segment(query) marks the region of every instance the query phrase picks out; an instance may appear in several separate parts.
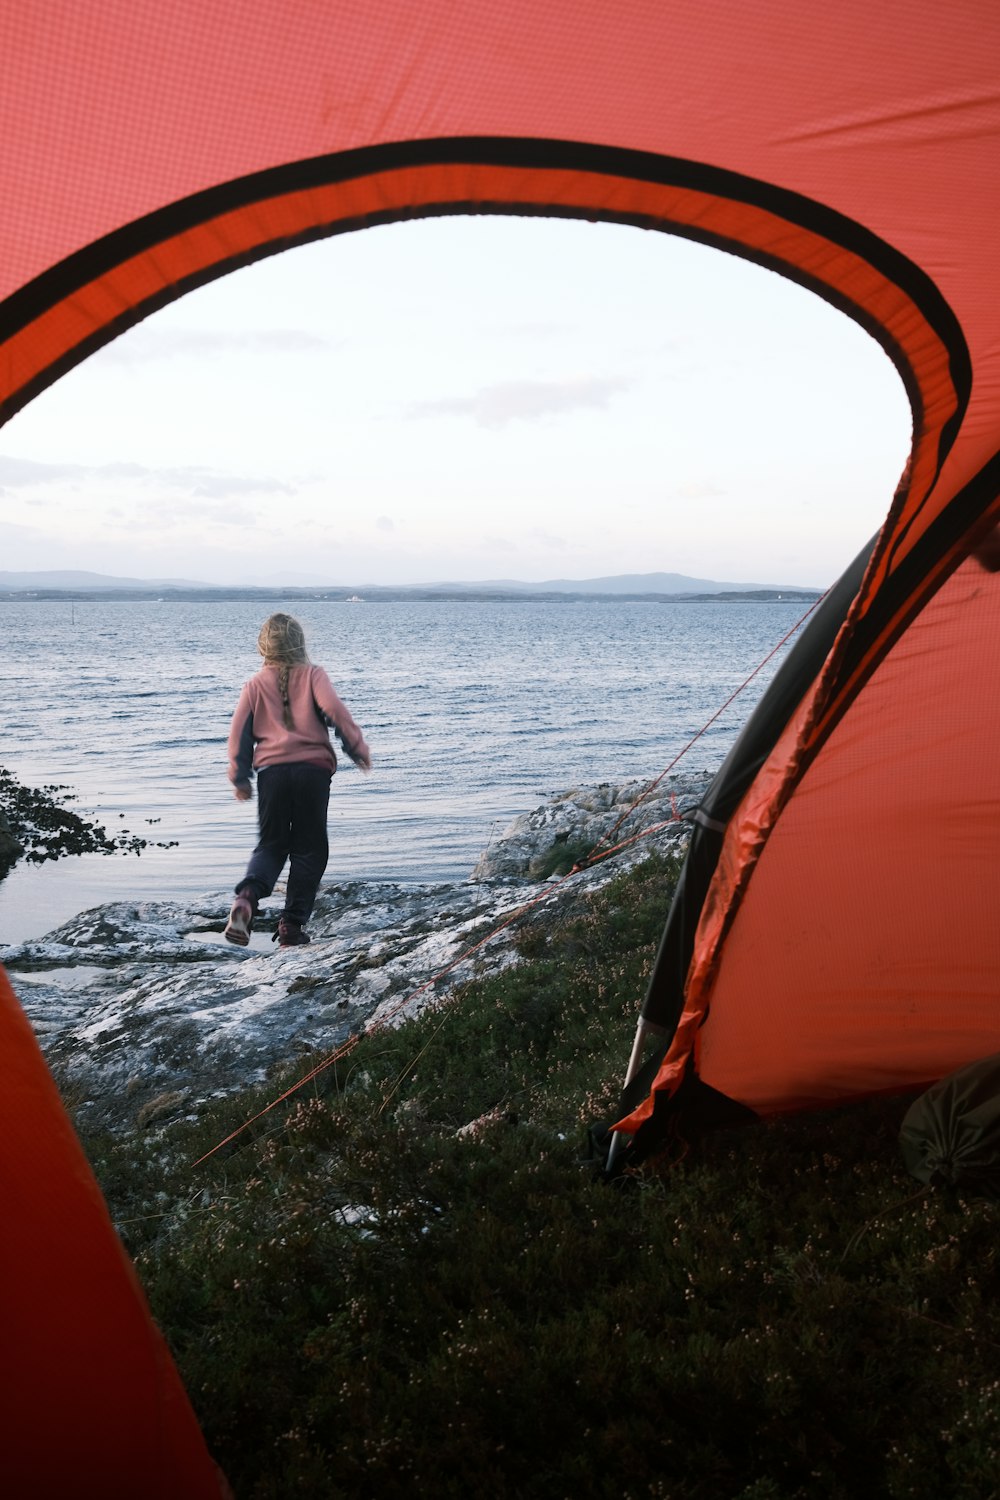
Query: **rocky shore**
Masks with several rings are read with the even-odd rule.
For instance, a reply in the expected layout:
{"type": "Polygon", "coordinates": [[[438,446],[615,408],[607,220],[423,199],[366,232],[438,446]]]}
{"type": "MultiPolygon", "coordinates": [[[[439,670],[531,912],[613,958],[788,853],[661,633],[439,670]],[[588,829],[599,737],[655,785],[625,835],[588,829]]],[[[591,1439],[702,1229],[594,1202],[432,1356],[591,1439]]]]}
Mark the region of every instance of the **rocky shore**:
{"type": "Polygon", "coordinates": [[[634,812],[629,810],[646,785],[640,781],[573,789],[514,820],[481,856],[468,881],[443,884],[331,883],[322,889],[310,926],[312,944],[280,951],[271,941],[281,903],[280,890],[264,905],[249,949],[235,948],[221,938],[231,894],[214,891],[194,903],[115,903],[82,913],[40,939],[0,949],[3,964],[66,1096],[84,1124],[117,1129],[146,1128],[197,1109],[198,1102],[263,1080],[276,1064],[301,1060],[304,1069],[366,1026],[397,1024],[474,974],[493,972],[515,960],[510,927],[464,956],[525,902],[536,902],[520,921],[546,922],[554,906],[562,910],[651,851],[686,847],[689,812],[698,805],[710,778],[705,774],[670,776],[634,812]],[[650,833],[562,882],[559,875],[602,839],[616,845],[654,827],[650,833]]]}
{"type": "Polygon", "coordinates": [[[72,795],[67,786],[51,785],[39,788],[26,786],[5,769],[0,768],[0,879],[4,878],[19,860],[37,863],[83,853],[115,854],[123,851],[138,853],[152,842],[168,848],[176,841],[156,841],[121,830],[112,835],[93,819],[82,816],[65,805],[72,795]]]}

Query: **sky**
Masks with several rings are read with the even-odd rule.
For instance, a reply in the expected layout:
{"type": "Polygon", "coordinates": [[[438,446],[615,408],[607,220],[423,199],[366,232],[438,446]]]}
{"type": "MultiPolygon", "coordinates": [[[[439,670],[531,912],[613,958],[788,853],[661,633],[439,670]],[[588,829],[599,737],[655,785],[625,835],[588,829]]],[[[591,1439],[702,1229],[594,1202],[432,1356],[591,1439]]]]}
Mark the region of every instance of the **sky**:
{"type": "Polygon", "coordinates": [[[901,381],[881,347],[843,314],[774,273],[675,237],[618,225],[500,217],[448,217],[371,228],[280,254],[187,295],[96,353],[14,417],[0,433],[0,570],[85,569],[118,576],[231,584],[394,584],[512,579],[530,582],[664,571],[721,581],[824,587],[834,580],[884,518],[910,446],[911,416],[901,381]]]}

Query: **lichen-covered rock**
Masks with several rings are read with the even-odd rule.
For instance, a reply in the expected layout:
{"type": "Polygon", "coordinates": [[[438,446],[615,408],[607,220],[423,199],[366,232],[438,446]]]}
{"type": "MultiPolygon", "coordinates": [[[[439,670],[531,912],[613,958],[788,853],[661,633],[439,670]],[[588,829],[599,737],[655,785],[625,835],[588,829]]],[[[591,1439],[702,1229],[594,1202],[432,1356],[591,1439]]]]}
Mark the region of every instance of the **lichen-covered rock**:
{"type": "Polygon", "coordinates": [[[709,773],[667,776],[647,795],[648,782],[640,780],[570,789],[528,813],[518,816],[482,854],[472,873],[472,881],[509,880],[538,880],[567,870],[594,849],[610,847],[650,830],[643,847],[670,847],[686,843],[690,829],[685,816],[698,806],[710,782],[709,773]]]}
{"type": "MultiPolygon", "coordinates": [[[[262,908],[248,948],[232,947],[221,936],[232,897],[224,891],[193,902],[119,902],[81,913],[42,939],[0,949],[3,962],[52,1067],[83,1125],[116,1129],[155,1129],[211,1097],[261,1082],[275,1065],[301,1060],[304,1070],[330,1054],[352,1034],[373,1026],[396,1025],[445,995],[456,981],[503,968],[518,959],[507,917],[531,901],[531,921],[546,921],[547,911],[599,886],[646,853],[654,840],[643,840],[561,884],[526,884],[525,872],[564,835],[597,837],[631,807],[637,784],[580,789],[517,821],[495,847],[496,857],[473,881],[415,886],[361,881],[323,888],[310,923],[311,944],[281,951],[271,941],[283,899],[280,889],[262,908]]],[[[687,831],[680,815],[697,795],[690,779],[667,785],[657,799],[630,815],[621,832],[660,819],[665,825],[658,837],[673,843],[687,831]]]]}
{"type": "MultiPolygon", "coordinates": [[[[274,1064],[321,1056],[376,1018],[390,1023],[416,1011],[437,993],[434,984],[413,993],[446,968],[470,942],[521,898],[521,892],[476,891],[464,884],[410,887],[359,882],[322,891],[310,927],[313,941],[305,947],[279,950],[271,941],[282,897],[265,906],[249,948],[234,948],[221,937],[231,897],[223,892],[195,903],[118,903],[83,913],[41,939],[0,950],[0,956],[52,1067],[83,1123],[117,1128],[156,1124],[208,1097],[261,1081],[274,1064]]],[[[461,974],[468,978],[474,960],[467,960],[461,974]]]]}

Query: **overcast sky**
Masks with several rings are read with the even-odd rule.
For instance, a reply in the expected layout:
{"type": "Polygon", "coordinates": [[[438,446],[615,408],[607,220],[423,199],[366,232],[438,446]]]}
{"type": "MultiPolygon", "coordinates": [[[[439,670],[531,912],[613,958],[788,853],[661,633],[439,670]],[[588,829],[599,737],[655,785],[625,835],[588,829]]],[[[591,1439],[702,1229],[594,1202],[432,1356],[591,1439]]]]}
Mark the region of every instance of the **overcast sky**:
{"type": "Polygon", "coordinates": [[[724,254],[663,235],[612,225],[496,217],[425,220],[362,231],[282,254],[182,298],[84,363],[0,430],[0,570],[83,569],[134,577],[232,583],[395,583],[512,578],[531,581],[664,571],[728,581],[826,586],[881,523],[909,451],[910,413],[898,375],[878,345],[840,313],[781,278],[724,254]]]}

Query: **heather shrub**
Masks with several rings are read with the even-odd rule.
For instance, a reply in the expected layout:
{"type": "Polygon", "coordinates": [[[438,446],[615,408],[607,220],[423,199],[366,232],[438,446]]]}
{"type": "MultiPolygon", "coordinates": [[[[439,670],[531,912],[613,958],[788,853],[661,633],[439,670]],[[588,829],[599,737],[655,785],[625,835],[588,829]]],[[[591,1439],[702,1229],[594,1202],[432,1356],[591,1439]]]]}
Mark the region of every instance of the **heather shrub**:
{"type": "Polygon", "coordinates": [[[654,857],[590,898],[575,898],[569,881],[558,919],[537,912],[521,929],[521,963],[461,988],[415,1021],[372,1036],[197,1167],[191,1163],[293,1082],[291,1073],[152,1136],[87,1142],[117,1222],[175,1355],[211,1447],[240,1500],[283,1500],[289,1496],[677,1497],[689,1500],[996,1495],[1000,1425],[996,1360],[1000,1212],[994,1203],[941,1196],[906,1176],[896,1142],[906,1099],[775,1121],[679,1144],[671,1169],[607,1184],[587,1156],[587,1125],[611,1116],[676,867],[654,857]]]}

